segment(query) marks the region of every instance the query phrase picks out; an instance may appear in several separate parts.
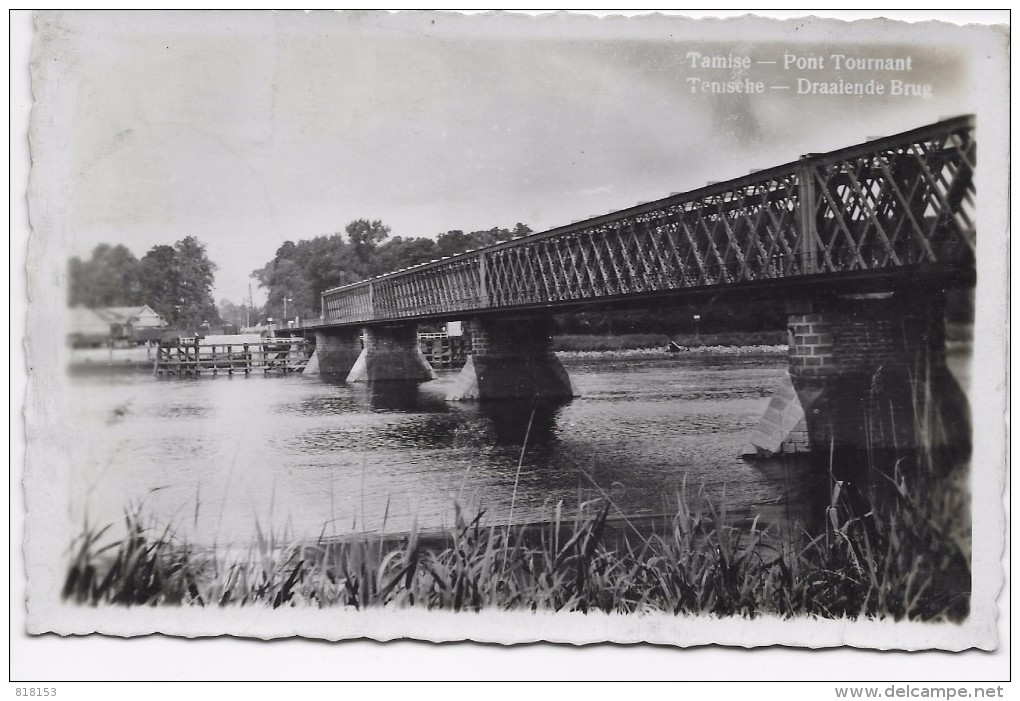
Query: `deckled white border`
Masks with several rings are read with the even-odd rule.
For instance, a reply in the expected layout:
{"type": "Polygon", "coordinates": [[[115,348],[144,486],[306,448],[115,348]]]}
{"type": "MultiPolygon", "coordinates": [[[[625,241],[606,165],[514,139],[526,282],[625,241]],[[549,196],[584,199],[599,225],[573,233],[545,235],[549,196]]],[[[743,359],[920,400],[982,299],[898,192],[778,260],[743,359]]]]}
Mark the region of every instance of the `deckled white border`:
{"type": "Polygon", "coordinates": [[[498,612],[461,613],[415,609],[384,609],[361,612],[336,608],[261,609],[256,607],[240,609],[171,609],[105,607],[98,609],[65,605],[60,612],[60,629],[74,633],[113,632],[123,635],[144,635],[163,632],[197,638],[221,635],[225,632],[242,637],[266,639],[300,636],[334,641],[361,638],[386,641],[408,638],[437,642],[468,640],[483,643],[511,644],[541,642],[583,644],[603,642],[691,646],[715,644],[747,648],[768,645],[823,647],[848,646],[889,650],[915,650],[935,646],[955,652],[975,646],[975,636],[994,642],[994,620],[986,620],[984,627],[871,621],[859,622],[805,618],[787,619],[765,616],[750,621],[742,617],[682,616],[655,613],[627,615],[598,613],[498,612]]]}
{"type": "MultiPolygon", "coordinates": [[[[58,606],[53,612],[64,631],[89,632],[99,625],[126,634],[145,634],[154,630],[174,630],[195,635],[215,635],[229,629],[233,634],[257,637],[294,635],[296,625],[303,634],[329,639],[364,636],[383,639],[411,636],[431,640],[475,639],[518,643],[533,640],[589,640],[641,641],[694,645],[712,642],[739,646],[780,643],[826,645],[857,645],[907,649],[935,644],[951,649],[966,648],[979,638],[986,648],[995,632],[994,600],[1000,584],[995,577],[975,576],[975,608],[968,623],[961,626],[804,621],[678,619],[674,617],[522,614],[442,614],[413,611],[384,611],[362,614],[340,611],[257,612],[249,610],[227,612],[98,609],[58,606]],[[981,618],[985,625],[973,626],[981,618]]],[[[975,418],[975,465],[1002,465],[1004,434],[1002,426],[1005,334],[1005,256],[982,254],[997,234],[1004,245],[1007,227],[1005,207],[991,211],[988,202],[1006,202],[1005,150],[987,146],[1007,142],[1005,118],[996,119],[1004,103],[1002,73],[980,71],[973,89],[986,96],[988,107],[978,113],[978,140],[982,144],[978,172],[980,247],[977,326],[979,335],[975,344],[973,390],[975,418]]],[[[995,571],[1000,556],[1002,523],[993,509],[975,508],[975,572],[995,571]]],[[[1001,502],[1002,475],[980,473],[973,486],[975,506],[1001,502]]],[[[34,329],[43,329],[61,314],[58,309],[37,304],[32,310],[34,329]]],[[[30,401],[38,411],[56,397],[35,395],[30,401]]],[[[52,280],[32,280],[33,292],[51,288],[52,280]]],[[[50,493],[39,502],[40,510],[53,499],[50,493]]],[[[828,32],[837,32],[840,24],[825,23],[828,32]]],[[[39,367],[39,349],[28,357],[39,367]]],[[[41,303],[46,294],[32,296],[41,303]]],[[[768,30],[758,34],[767,41],[768,30]]],[[[44,480],[49,471],[39,468],[44,480]]],[[[44,573],[51,568],[39,563],[44,573]]]]}

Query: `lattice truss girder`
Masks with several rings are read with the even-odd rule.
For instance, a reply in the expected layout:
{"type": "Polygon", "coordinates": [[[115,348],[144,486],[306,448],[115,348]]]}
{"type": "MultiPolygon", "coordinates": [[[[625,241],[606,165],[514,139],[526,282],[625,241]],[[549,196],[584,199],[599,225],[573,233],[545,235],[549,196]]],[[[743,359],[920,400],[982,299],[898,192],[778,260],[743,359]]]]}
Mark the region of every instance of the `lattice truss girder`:
{"type": "Polygon", "coordinates": [[[426,269],[417,274],[411,274],[373,282],[376,314],[381,318],[403,318],[479,308],[481,301],[481,291],[478,258],[454,259],[447,265],[426,269]]]}
{"type": "Polygon", "coordinates": [[[963,264],[972,262],[976,243],[973,172],[975,164],[975,146],[969,129],[963,129],[829,164],[821,164],[812,168],[812,184],[816,192],[814,217],[816,222],[819,272],[839,272],[876,269],[939,262],[963,264]]]}
{"type": "Polygon", "coordinates": [[[373,319],[374,316],[369,287],[357,287],[346,291],[346,294],[323,295],[324,318],[328,322],[338,323],[352,321],[365,321],[373,319]]]}
{"type": "Polygon", "coordinates": [[[793,225],[792,184],[782,179],[755,183],[740,190],[702,198],[562,236],[541,239],[530,244],[493,251],[487,255],[489,290],[493,306],[611,296],[783,277],[798,273],[797,242],[793,225]]]}
{"type": "Polygon", "coordinates": [[[339,323],[424,316],[478,309],[622,296],[650,292],[878,270],[931,263],[972,266],[976,241],[973,176],[975,149],[970,120],[955,120],[952,128],[919,130],[899,139],[890,139],[805,159],[793,164],[674,198],[657,209],[606,218],[550,236],[539,235],[323,294],[327,321],[339,323]]]}

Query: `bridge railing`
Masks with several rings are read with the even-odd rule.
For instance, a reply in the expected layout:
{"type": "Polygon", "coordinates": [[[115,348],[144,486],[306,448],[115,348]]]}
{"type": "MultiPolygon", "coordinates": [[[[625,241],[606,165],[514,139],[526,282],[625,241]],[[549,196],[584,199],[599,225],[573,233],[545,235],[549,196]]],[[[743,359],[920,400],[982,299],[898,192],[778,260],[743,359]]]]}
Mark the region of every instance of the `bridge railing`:
{"type": "Polygon", "coordinates": [[[809,155],[797,161],[599,217],[327,291],[322,299],[326,324],[436,316],[487,309],[506,308],[734,284],[886,270],[916,266],[973,267],[975,245],[973,168],[976,159],[972,117],[965,116],[832,152],[809,155]]]}

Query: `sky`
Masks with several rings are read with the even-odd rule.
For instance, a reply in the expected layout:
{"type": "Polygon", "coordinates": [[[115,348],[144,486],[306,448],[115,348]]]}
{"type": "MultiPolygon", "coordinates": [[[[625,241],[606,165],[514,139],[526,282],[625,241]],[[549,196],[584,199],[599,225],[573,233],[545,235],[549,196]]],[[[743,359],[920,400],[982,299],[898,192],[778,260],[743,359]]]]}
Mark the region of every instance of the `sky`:
{"type": "Polygon", "coordinates": [[[42,14],[33,56],[35,98],[51,110],[37,117],[32,137],[54,156],[39,163],[33,179],[61,190],[59,228],[65,254],[86,257],[98,243],[125,243],[139,258],[152,246],[196,235],[218,267],[214,296],[241,303],[252,283],[256,304],[265,296],[249,275],[272,259],[281,243],[340,232],[355,218],[381,219],[398,236],[434,236],[451,229],[473,230],[524,223],[539,231],[793,160],[802,154],[842,147],[976,110],[968,50],[952,41],[918,41],[918,31],[881,32],[873,25],[824,25],[805,20],[756,26],[665,18],[601,19],[579,16],[464,16],[442,13],[71,13],[42,14]],[[826,84],[839,80],[930,85],[928,96],[799,95],[800,80],[826,84]],[[835,53],[865,59],[911,57],[910,72],[835,69],[835,53]],[[733,81],[765,85],[763,93],[714,94],[715,86],[733,81]],[[725,67],[695,65],[706,56],[728,63],[725,67]]]}

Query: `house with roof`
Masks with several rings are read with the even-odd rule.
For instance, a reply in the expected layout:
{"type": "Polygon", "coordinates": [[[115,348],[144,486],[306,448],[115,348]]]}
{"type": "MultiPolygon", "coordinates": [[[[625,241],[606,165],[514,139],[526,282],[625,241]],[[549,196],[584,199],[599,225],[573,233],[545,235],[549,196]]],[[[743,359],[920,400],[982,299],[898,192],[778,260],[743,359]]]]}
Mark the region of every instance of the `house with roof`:
{"type": "Polygon", "coordinates": [[[148,305],[134,306],[103,307],[92,309],[84,307],[72,307],[71,312],[71,329],[68,336],[72,346],[93,346],[119,342],[141,342],[158,340],[162,332],[167,326],[166,321],[148,305]]]}

